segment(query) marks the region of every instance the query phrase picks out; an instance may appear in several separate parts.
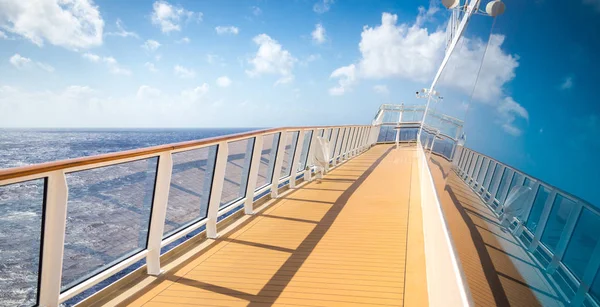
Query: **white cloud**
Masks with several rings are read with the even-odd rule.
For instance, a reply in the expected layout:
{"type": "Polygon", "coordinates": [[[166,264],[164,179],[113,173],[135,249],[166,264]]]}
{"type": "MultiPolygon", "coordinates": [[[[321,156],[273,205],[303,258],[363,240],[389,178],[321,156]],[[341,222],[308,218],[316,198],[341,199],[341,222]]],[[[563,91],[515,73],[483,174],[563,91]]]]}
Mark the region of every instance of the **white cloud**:
{"type": "Polygon", "coordinates": [[[155,64],[148,62],[147,62],[143,65],[151,72],[157,72],[158,70],[155,66],[155,64]]]}
{"type": "Polygon", "coordinates": [[[2,0],[0,4],[0,29],[22,36],[39,46],[43,46],[45,42],[70,49],[88,48],[101,45],[102,41],[104,22],[96,6],[89,0],[38,0],[34,2],[21,0],[2,0]]]}
{"type": "Polygon", "coordinates": [[[140,86],[136,94],[136,99],[143,101],[151,101],[156,99],[160,97],[162,93],[161,92],[160,90],[146,85],[141,85],[143,86],[140,86]]]}
{"type": "Polygon", "coordinates": [[[174,68],[174,72],[178,77],[183,78],[195,78],[196,74],[194,70],[186,68],[180,65],[176,65],[174,68]]]}
{"type": "Polygon", "coordinates": [[[81,56],[88,60],[92,62],[99,62],[101,58],[101,57],[95,54],[89,53],[85,53],[81,56]]]}
{"type": "Polygon", "coordinates": [[[154,40],[147,40],[140,46],[144,49],[149,52],[152,52],[158,49],[161,45],[160,43],[154,40]]]}
{"type": "Polygon", "coordinates": [[[257,6],[253,6],[252,9],[252,14],[256,16],[258,16],[262,14],[262,10],[258,7],[257,6]]]}
{"type": "Polygon", "coordinates": [[[342,95],[351,90],[351,89],[356,82],[356,67],[353,63],[351,65],[343,67],[338,68],[331,74],[330,78],[338,78],[338,86],[329,89],[329,94],[333,96],[338,96],[342,95]]]}
{"type": "Polygon", "coordinates": [[[31,59],[24,57],[23,57],[19,54],[14,54],[9,60],[10,64],[19,69],[23,69],[31,65],[31,59]]]}
{"type": "Polygon", "coordinates": [[[134,32],[126,31],[120,19],[117,19],[116,22],[117,31],[113,32],[107,32],[106,35],[109,36],[117,36],[125,38],[129,37],[133,37],[138,39],[140,38],[138,34],[134,32]]]}
{"type": "Polygon", "coordinates": [[[230,86],[232,82],[231,79],[226,76],[222,76],[218,78],[217,78],[216,82],[219,87],[221,87],[225,88],[230,86]]]}
{"type": "MultiPolygon", "coordinates": [[[[339,84],[329,90],[330,94],[341,95],[347,92],[362,79],[374,79],[397,78],[428,84],[435,74],[443,58],[445,50],[445,32],[441,29],[431,32],[421,25],[434,16],[438,9],[433,1],[429,9],[419,8],[419,14],[414,23],[397,24],[398,16],[388,13],[382,13],[381,25],[373,27],[364,26],[359,47],[362,56],[351,70],[349,65],[332,72],[331,78],[339,78],[339,84]]],[[[516,110],[507,113],[513,116],[506,116],[506,107],[515,101],[504,92],[504,86],[514,78],[519,58],[502,50],[504,35],[491,35],[489,44],[473,96],[474,101],[489,104],[495,104],[502,100],[501,107],[496,106],[496,110],[503,119],[503,126],[508,133],[516,134],[515,118],[522,117],[523,111],[514,116],[516,110]]],[[[463,37],[461,47],[456,50],[441,77],[438,86],[454,88],[467,95],[471,94],[487,43],[478,38],[463,37]]]]}
{"type": "Polygon", "coordinates": [[[323,27],[321,23],[317,24],[316,23],[315,29],[311,34],[313,42],[320,44],[324,43],[326,40],[326,31],[324,27],[323,27]]]}
{"type": "Polygon", "coordinates": [[[192,102],[192,103],[200,101],[208,92],[209,90],[209,86],[207,83],[203,83],[202,85],[190,90],[185,90],[181,92],[181,96],[184,101],[188,102],[192,102]]]}
{"type": "Polygon", "coordinates": [[[36,63],[36,64],[39,68],[48,72],[53,72],[55,71],[54,67],[48,64],[43,63],[39,62],[36,63]]]}
{"type": "Polygon", "coordinates": [[[246,70],[247,74],[252,77],[258,76],[264,74],[269,74],[280,75],[281,77],[275,84],[290,83],[294,77],[292,71],[297,60],[297,59],[293,57],[289,51],[284,49],[277,41],[265,34],[261,34],[253,38],[253,41],[260,47],[254,57],[248,61],[253,66],[252,70],[246,70]]]}
{"type": "Polygon", "coordinates": [[[0,31],[0,39],[8,39],[8,36],[2,31],[0,31]]]}
{"type": "Polygon", "coordinates": [[[224,60],[223,57],[220,56],[215,54],[208,54],[207,53],[206,58],[207,63],[212,64],[214,64],[219,63],[224,64],[224,60]]]}
{"type": "Polygon", "coordinates": [[[187,44],[191,42],[190,38],[186,37],[184,37],[181,39],[176,41],[176,43],[187,44]]]}
{"type": "Polygon", "coordinates": [[[319,0],[318,2],[313,5],[313,11],[320,14],[325,13],[325,12],[329,11],[330,7],[335,1],[333,0],[319,0]]]}
{"type": "Polygon", "coordinates": [[[96,63],[103,62],[108,68],[110,73],[120,75],[124,75],[128,76],[132,74],[130,70],[121,67],[116,59],[112,57],[102,57],[98,55],[91,53],[83,53],[82,57],[91,62],[96,63]]]}
{"type": "Polygon", "coordinates": [[[384,95],[388,95],[389,94],[389,90],[387,86],[388,85],[377,85],[373,86],[373,89],[376,93],[384,95]]]}
{"type": "Polygon", "coordinates": [[[10,57],[9,62],[13,66],[18,69],[28,69],[33,67],[37,67],[48,72],[54,72],[55,69],[51,65],[40,62],[35,62],[30,59],[31,58],[24,57],[17,53],[10,57]]]}
{"type": "Polygon", "coordinates": [[[312,62],[316,61],[322,58],[320,54],[311,54],[299,62],[300,64],[305,66],[312,62]]]}
{"type": "Polygon", "coordinates": [[[176,7],[163,0],[160,0],[153,3],[153,11],[151,17],[152,23],[161,28],[162,33],[168,33],[174,31],[181,31],[181,21],[188,21],[194,19],[201,21],[202,19],[202,13],[200,12],[196,13],[185,9],[181,7],[176,7]]]}
{"type": "Polygon", "coordinates": [[[218,35],[230,34],[237,35],[239,32],[239,28],[238,28],[234,26],[219,26],[215,27],[215,29],[218,35]]]}
{"type": "Polygon", "coordinates": [[[415,22],[415,25],[420,26],[429,21],[433,18],[433,17],[440,9],[438,5],[438,2],[434,0],[430,0],[429,7],[428,9],[424,9],[426,8],[422,6],[419,6],[418,11],[419,9],[419,13],[415,22]]]}
{"type": "Polygon", "coordinates": [[[567,76],[564,80],[560,86],[560,89],[565,90],[571,89],[574,85],[574,80],[572,76],[567,76]]]}
{"type": "Polygon", "coordinates": [[[528,111],[511,97],[505,97],[500,103],[497,108],[498,113],[500,118],[500,123],[503,129],[508,133],[514,136],[519,136],[522,134],[522,130],[517,127],[516,123],[517,119],[521,119],[527,121],[529,120],[529,116],[528,111]]]}

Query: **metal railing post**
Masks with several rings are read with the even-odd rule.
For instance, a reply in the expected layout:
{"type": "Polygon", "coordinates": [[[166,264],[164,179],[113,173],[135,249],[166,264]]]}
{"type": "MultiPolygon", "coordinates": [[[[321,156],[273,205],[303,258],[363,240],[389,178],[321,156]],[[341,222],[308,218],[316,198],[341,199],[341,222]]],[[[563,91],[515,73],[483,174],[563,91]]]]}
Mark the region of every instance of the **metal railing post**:
{"type": "Polygon", "coordinates": [[[579,201],[575,203],[575,207],[570,213],[568,217],[554,253],[552,259],[547,268],[547,270],[551,275],[555,271],[558,266],[560,261],[562,261],[564,255],[568,244],[571,238],[577,222],[581,213],[583,209],[583,205],[579,201]]]}
{"type": "Polygon", "coordinates": [[[219,142],[217,149],[217,156],[214,170],[211,190],[208,208],[208,213],[206,225],[207,234],[207,238],[214,239],[218,237],[216,222],[217,224],[218,213],[222,196],[222,191],[228,155],[228,146],[227,142],[219,142]]]}
{"type": "Polygon", "coordinates": [[[148,252],[146,257],[147,265],[147,274],[156,276],[161,274],[160,254],[166,216],[167,206],[173,165],[171,152],[164,152],[159,155],[155,187],[149,229],[147,248],[148,252]]]}
{"type": "Polygon", "coordinates": [[[279,178],[280,180],[282,166],[285,155],[285,149],[289,132],[283,130],[280,134],[275,161],[273,172],[271,187],[271,198],[278,198],[278,192],[279,178]]]}
{"type": "Polygon", "coordinates": [[[46,185],[44,211],[44,227],[43,232],[41,268],[39,295],[39,306],[48,307],[54,307],[59,305],[59,298],[61,291],[63,259],[67,212],[68,190],[65,173],[61,170],[51,173],[46,180],[46,185]]]}
{"type": "Polygon", "coordinates": [[[263,145],[263,135],[257,135],[254,140],[254,145],[252,153],[252,157],[250,167],[246,189],[246,198],[244,204],[244,210],[245,214],[253,214],[254,194],[256,187],[257,180],[258,176],[258,172],[260,167],[261,156],[263,145]]]}
{"type": "Polygon", "coordinates": [[[300,156],[302,152],[304,143],[303,140],[304,140],[305,130],[300,130],[298,133],[297,141],[296,143],[296,147],[294,151],[294,156],[291,165],[290,177],[289,184],[289,188],[295,188],[296,186],[296,177],[298,172],[297,170],[297,166],[300,159],[300,156]]]}
{"type": "Polygon", "coordinates": [[[530,252],[534,252],[537,248],[539,244],[542,235],[548,220],[553,204],[557,195],[557,191],[553,189],[551,193],[547,199],[540,217],[536,230],[529,247],[530,252]]]}

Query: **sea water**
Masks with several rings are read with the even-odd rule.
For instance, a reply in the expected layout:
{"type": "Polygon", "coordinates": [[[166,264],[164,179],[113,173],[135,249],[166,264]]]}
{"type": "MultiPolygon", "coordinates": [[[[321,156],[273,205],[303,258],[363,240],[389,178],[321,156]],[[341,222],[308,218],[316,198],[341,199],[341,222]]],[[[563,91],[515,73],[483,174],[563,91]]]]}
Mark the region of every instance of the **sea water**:
{"type": "MultiPolygon", "coordinates": [[[[82,267],[99,267],[114,259],[122,259],[133,244],[137,246],[138,233],[147,231],[147,220],[140,222],[148,214],[149,206],[135,207],[137,203],[150,204],[156,165],[156,159],[147,162],[143,161],[114,166],[67,176],[71,209],[80,209],[76,215],[69,211],[68,225],[82,225],[86,227],[68,227],[68,244],[65,248],[65,265],[74,263],[73,268],[63,268],[63,275],[79,276],[89,272],[77,272],[82,267]],[[110,225],[120,225],[128,229],[115,229],[108,237],[101,235],[95,236],[85,235],[99,231],[107,231],[105,219],[123,218],[123,222],[110,225]],[[118,238],[113,234],[128,233],[137,226],[132,238],[124,237],[118,238]],[[86,238],[91,242],[77,242],[77,237],[86,238]],[[118,186],[132,186],[126,191],[118,186]],[[90,201],[90,195],[94,195],[94,201],[90,201]],[[122,248],[122,252],[116,252],[117,248],[122,248]],[[125,243],[114,244],[120,240],[125,243]]],[[[252,130],[257,128],[209,128],[199,129],[0,129],[0,169],[10,168],[46,162],[101,154],[231,134],[252,130]]],[[[33,306],[37,299],[38,276],[42,230],[42,217],[44,180],[35,180],[0,187],[0,290],[0,306],[33,306]]]]}

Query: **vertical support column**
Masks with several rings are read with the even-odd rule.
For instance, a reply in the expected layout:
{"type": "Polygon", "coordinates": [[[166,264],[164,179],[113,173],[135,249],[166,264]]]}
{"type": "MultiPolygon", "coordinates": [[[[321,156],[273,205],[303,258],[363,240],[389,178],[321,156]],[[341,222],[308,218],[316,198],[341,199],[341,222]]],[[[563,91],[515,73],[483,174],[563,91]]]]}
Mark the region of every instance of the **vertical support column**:
{"type": "MultiPolygon", "coordinates": [[[[295,188],[296,186],[296,177],[298,172],[297,169],[298,161],[299,163],[301,153],[303,149],[305,130],[300,130],[298,133],[297,141],[296,143],[296,147],[294,151],[294,156],[291,164],[290,177],[289,184],[289,188],[295,188]]],[[[334,162],[335,164],[335,159],[334,162]]]]}
{"type": "Polygon", "coordinates": [[[311,172],[310,164],[312,164],[314,160],[314,145],[316,141],[318,129],[314,129],[311,138],[309,147],[309,151],[307,153],[307,158],[304,173],[304,180],[307,181],[312,181],[313,179],[311,172]]]}
{"type": "Polygon", "coordinates": [[[211,239],[215,239],[218,237],[216,224],[222,195],[222,191],[228,154],[228,146],[227,142],[219,142],[217,151],[218,150],[213,176],[212,185],[208,208],[208,213],[206,225],[207,233],[207,237],[211,239]]]}
{"type": "Polygon", "coordinates": [[[244,210],[245,214],[253,214],[254,198],[254,192],[255,192],[258,175],[263,144],[263,135],[257,135],[255,138],[251,161],[246,190],[246,198],[244,204],[244,210]]]}
{"type": "Polygon", "coordinates": [[[284,158],[285,154],[285,149],[289,132],[283,130],[280,134],[278,146],[275,161],[272,179],[271,188],[271,198],[277,198],[278,194],[278,188],[281,171],[284,158]]]}
{"type": "Polygon", "coordinates": [[[547,199],[540,217],[536,230],[529,247],[530,252],[534,252],[538,246],[542,235],[548,220],[553,204],[556,197],[557,193],[554,188],[551,193],[547,199]]]}
{"type": "Polygon", "coordinates": [[[159,155],[158,164],[153,201],[147,247],[148,253],[146,257],[147,265],[147,274],[156,276],[161,274],[160,257],[161,243],[163,235],[167,208],[168,198],[171,180],[173,162],[172,157],[170,152],[164,152],[159,155]]]}
{"type": "Polygon", "coordinates": [[[562,259],[565,253],[568,243],[571,238],[577,222],[581,213],[583,209],[583,205],[579,201],[575,203],[575,207],[570,213],[568,217],[564,228],[562,232],[554,254],[550,263],[548,266],[547,270],[550,274],[554,273],[559,263],[562,259]]]}
{"type": "Polygon", "coordinates": [[[50,174],[46,180],[44,212],[44,225],[40,283],[39,294],[39,305],[50,307],[58,306],[61,289],[64,246],[66,224],[67,212],[68,190],[65,173],[62,171],[55,171],[50,174]]]}

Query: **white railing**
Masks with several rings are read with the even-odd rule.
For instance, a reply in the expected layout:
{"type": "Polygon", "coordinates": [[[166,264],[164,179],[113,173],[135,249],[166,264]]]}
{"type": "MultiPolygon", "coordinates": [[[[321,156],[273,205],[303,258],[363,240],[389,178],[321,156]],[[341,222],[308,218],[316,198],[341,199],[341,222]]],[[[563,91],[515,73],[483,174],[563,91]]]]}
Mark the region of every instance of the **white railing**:
{"type": "MultiPolygon", "coordinates": [[[[270,193],[273,198],[278,197],[278,189],[286,185],[293,189],[296,185],[296,179],[302,177],[312,181],[312,147],[318,134],[322,133],[332,139],[333,156],[332,164],[336,165],[362,152],[371,146],[376,139],[378,127],[370,126],[328,126],[269,129],[196,141],[173,144],[117,153],[67,160],[11,169],[0,170],[0,188],[33,180],[45,181],[41,237],[40,268],[38,274],[37,304],[41,306],[56,306],[145,258],[148,275],[157,275],[161,273],[160,250],[204,226],[208,238],[218,238],[217,220],[243,207],[245,214],[252,214],[254,200],[270,193]],[[65,253],[65,235],[67,228],[69,195],[68,174],[118,165],[148,159],[157,159],[153,188],[145,248],[128,251],[127,255],[109,263],[104,263],[96,273],[82,278],[80,282],[65,290],[61,291],[65,253]],[[217,148],[213,170],[208,169],[213,161],[205,166],[212,174],[208,204],[207,216],[182,227],[168,237],[164,238],[164,231],[173,171],[173,155],[204,148],[217,148]],[[253,141],[253,149],[245,155],[251,155],[249,169],[244,171],[241,176],[247,176],[245,194],[225,205],[221,204],[228,163],[229,144],[242,140],[253,141]],[[268,135],[278,135],[279,139],[274,157],[268,162],[272,170],[272,182],[257,188],[257,183],[263,150],[263,138],[268,135]],[[285,161],[291,169],[288,176],[279,176],[285,161]],[[286,149],[287,138],[296,134],[296,142],[286,149]],[[331,132],[336,129],[337,135],[331,132]]],[[[269,152],[276,149],[270,147],[269,152]]],[[[32,289],[16,289],[27,291],[32,289]]],[[[104,202],[96,205],[103,206],[104,202]]]]}
{"type": "Polygon", "coordinates": [[[473,306],[472,298],[456,251],[449,230],[436,190],[429,166],[427,156],[420,141],[416,143],[420,182],[424,242],[427,278],[429,303],[430,306],[473,306]]]}
{"type": "Polygon", "coordinates": [[[513,232],[555,279],[562,279],[557,284],[561,285],[561,289],[570,301],[572,306],[591,305],[599,306],[597,301],[599,293],[595,293],[596,301],[590,292],[592,285],[600,282],[598,274],[600,266],[600,241],[597,236],[600,231],[600,209],[583,200],[494,159],[465,147],[458,146],[454,162],[456,173],[499,215],[509,192],[513,187],[530,186],[533,192],[524,204],[527,209],[524,214],[510,221],[510,227],[513,232]]]}

